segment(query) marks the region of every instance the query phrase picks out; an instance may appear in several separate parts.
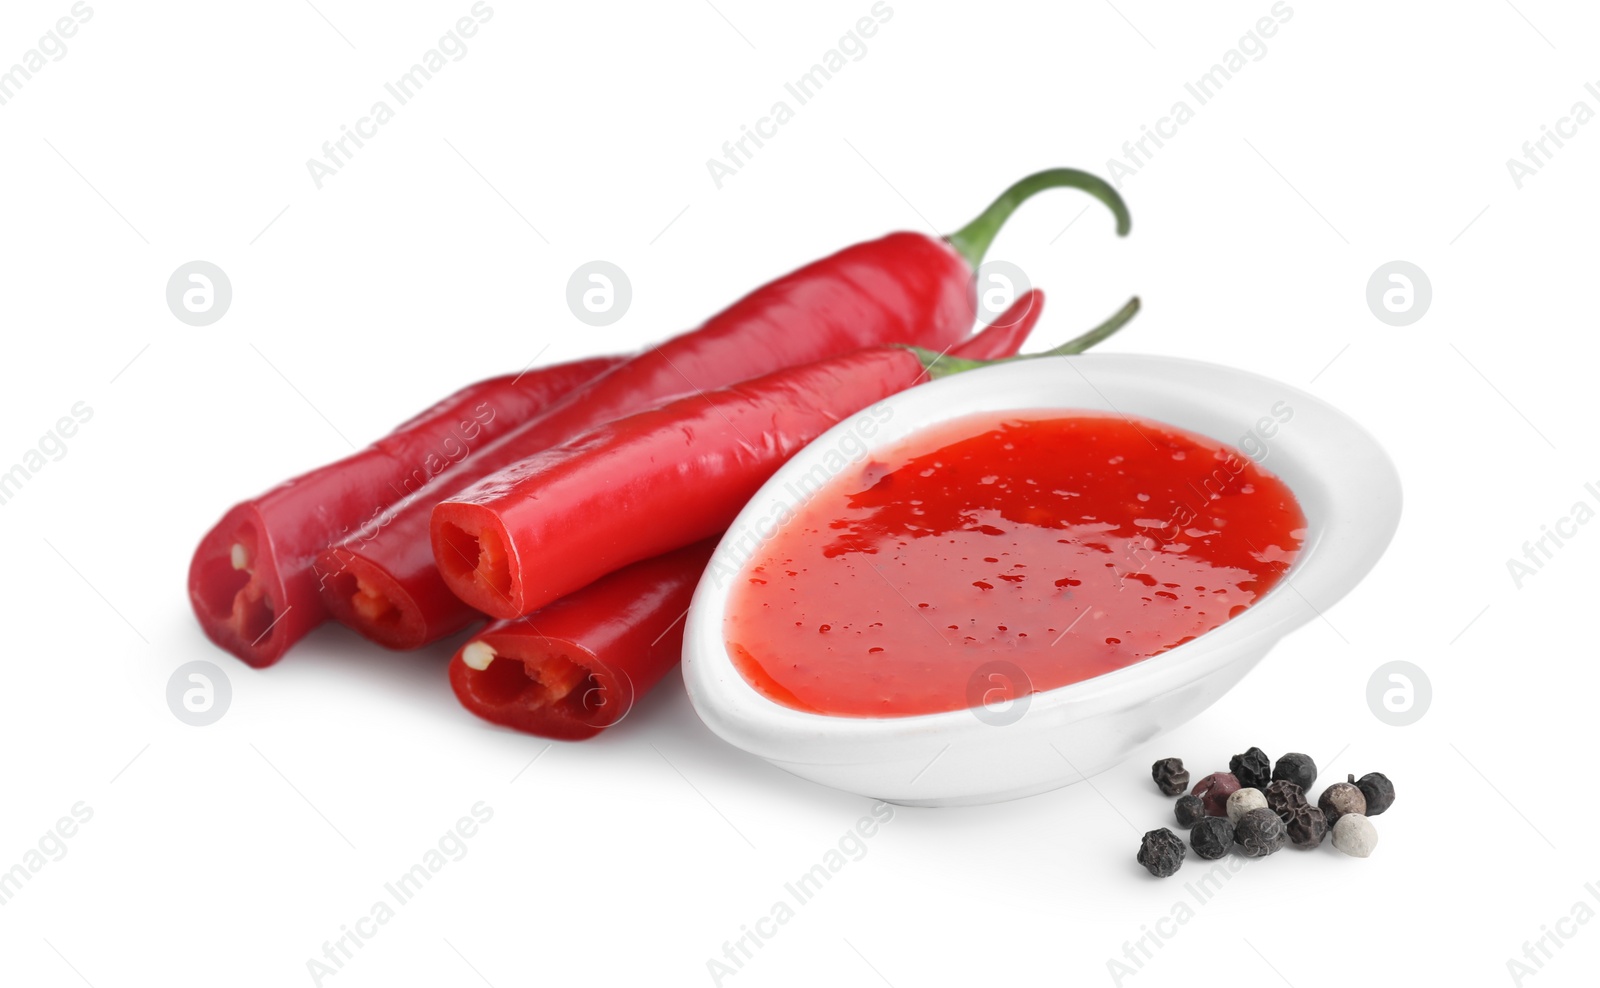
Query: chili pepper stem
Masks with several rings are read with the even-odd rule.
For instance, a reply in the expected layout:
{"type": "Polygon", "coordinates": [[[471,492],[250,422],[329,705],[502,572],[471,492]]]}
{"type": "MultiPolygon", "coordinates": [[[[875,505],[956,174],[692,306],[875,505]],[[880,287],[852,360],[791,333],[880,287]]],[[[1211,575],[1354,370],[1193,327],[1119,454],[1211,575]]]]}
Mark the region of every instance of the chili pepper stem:
{"type": "Polygon", "coordinates": [[[1140,299],[1135,295],[1120,310],[1100,325],[1083,334],[1052,349],[1032,354],[1023,354],[997,360],[975,360],[953,357],[918,347],[907,347],[922,363],[929,379],[938,379],[973,369],[1015,361],[1078,354],[1094,346],[1114,334],[1137,314],[1141,306],[1140,299]]]}
{"type": "Polygon", "coordinates": [[[974,271],[978,268],[1000,229],[1019,206],[1034,195],[1051,188],[1075,188],[1087,193],[1105,204],[1116,216],[1118,236],[1126,236],[1131,227],[1131,218],[1125,203],[1114,187],[1099,177],[1076,169],[1056,168],[1029,175],[1010,186],[970,223],[946,237],[947,242],[965,259],[974,271]]]}

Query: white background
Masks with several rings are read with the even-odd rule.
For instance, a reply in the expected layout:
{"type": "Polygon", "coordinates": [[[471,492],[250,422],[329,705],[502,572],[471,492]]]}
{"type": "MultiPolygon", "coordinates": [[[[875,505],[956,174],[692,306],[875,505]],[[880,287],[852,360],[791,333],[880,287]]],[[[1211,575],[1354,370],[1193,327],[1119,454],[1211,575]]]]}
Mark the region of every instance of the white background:
{"type": "MultiPolygon", "coordinates": [[[[713,984],[706,962],[771,908],[871,804],[797,780],[721,743],[698,723],[675,677],[604,737],[558,746],[482,725],[457,706],[442,676],[450,645],[395,656],[329,627],[260,673],[209,646],[189,614],[183,581],[194,542],[230,503],[365,442],[463,382],[524,366],[631,348],[691,326],[758,283],[846,244],[894,229],[953,230],[1017,176],[1055,164],[1104,171],[1121,146],[1186,98],[1196,117],[1123,186],[1136,222],[1126,241],[1082,195],[1055,192],[1027,204],[994,248],[1051,293],[1039,345],[1067,338],[1139,293],[1146,310],[1108,349],[1206,358],[1270,375],[1337,403],[1380,436],[1406,481],[1407,514],[1390,553],[1355,594],[1288,640],[1214,709],[1087,784],[1004,805],[958,810],[903,810],[725,985],[1115,984],[1107,962],[1170,913],[1198,868],[1158,883],[1131,860],[1141,832],[1170,822],[1147,765],[1175,753],[1202,774],[1249,745],[1313,753],[1327,781],[1381,769],[1400,790],[1372,859],[1288,851],[1244,869],[1123,984],[1516,983],[1506,961],[1593,897],[1594,576],[1600,526],[1585,527],[1518,589],[1505,565],[1600,482],[1593,418],[1597,124],[1586,125],[1519,191],[1504,164],[1600,81],[1593,9],[1546,0],[1411,4],[1293,2],[1293,17],[1207,106],[1183,92],[1270,10],[1271,2],[918,4],[905,0],[853,61],[720,191],[704,165],[870,10],[869,1],[518,5],[505,2],[452,62],[319,192],[305,166],[470,8],[470,1],[274,3],[104,5],[0,111],[0,282],[4,293],[0,465],[15,463],[78,401],[93,419],[0,512],[6,654],[0,688],[0,869],[15,864],[79,800],[94,816],[0,913],[0,980],[13,985],[310,985],[307,965],[479,800],[495,814],[454,861],[325,984],[713,984]],[[565,307],[568,274],[595,257],[619,263],[633,279],[633,308],[612,328],[586,328],[565,307]],[[232,709],[210,728],[180,724],[163,698],[170,673],[196,657],[218,662],[233,683],[232,709]],[[198,257],[232,276],[233,308],[211,328],[184,326],[164,306],[167,276],[198,257]],[[1415,661],[1432,678],[1433,708],[1413,727],[1387,727],[1367,707],[1367,678],[1391,659],[1415,661]],[[1364,302],[1369,274],[1397,258],[1430,274],[1433,307],[1411,327],[1384,326],[1364,302]]],[[[29,0],[0,7],[0,68],[24,54],[72,4],[29,0]]],[[[1530,985],[1587,984],[1600,956],[1600,922],[1575,925],[1530,985]]]]}

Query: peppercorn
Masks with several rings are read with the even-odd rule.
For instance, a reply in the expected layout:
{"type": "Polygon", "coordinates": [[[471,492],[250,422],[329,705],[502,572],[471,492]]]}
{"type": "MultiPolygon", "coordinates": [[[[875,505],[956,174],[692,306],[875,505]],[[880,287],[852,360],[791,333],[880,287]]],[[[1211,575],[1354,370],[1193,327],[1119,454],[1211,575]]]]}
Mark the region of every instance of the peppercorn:
{"type": "Polygon", "coordinates": [[[1318,773],[1314,762],[1309,755],[1295,752],[1285,754],[1279,759],[1272,772],[1272,781],[1284,780],[1292,782],[1300,786],[1302,790],[1309,790],[1314,786],[1318,773]]]}
{"type": "Polygon", "coordinates": [[[1303,801],[1290,808],[1288,816],[1284,821],[1289,841],[1298,848],[1313,848],[1320,845],[1328,833],[1326,818],[1322,810],[1303,801]]]}
{"type": "Polygon", "coordinates": [[[1198,822],[1191,831],[1190,844],[1196,854],[1203,859],[1212,860],[1220,859],[1227,854],[1235,839],[1235,825],[1225,816],[1207,816],[1198,822]]]}
{"type": "Polygon", "coordinates": [[[1287,841],[1287,833],[1283,821],[1270,809],[1264,807],[1249,811],[1235,823],[1235,842],[1246,857],[1264,857],[1281,849],[1287,841]]]}
{"type": "Polygon", "coordinates": [[[1364,858],[1369,856],[1375,847],[1378,839],[1377,832],[1365,814],[1348,813],[1341,816],[1338,822],[1333,829],[1332,843],[1335,848],[1349,855],[1364,858]]]}
{"type": "Polygon", "coordinates": [[[1395,800],[1395,793],[1393,783],[1382,773],[1374,772],[1363,776],[1360,780],[1356,780],[1353,775],[1349,776],[1350,781],[1359,787],[1366,801],[1366,816],[1377,816],[1390,808],[1395,800]]]}
{"type": "Polygon", "coordinates": [[[1259,790],[1263,790],[1272,779],[1272,764],[1270,758],[1258,747],[1252,747],[1243,753],[1234,755],[1229,761],[1229,772],[1240,780],[1242,786],[1259,790]]]}
{"type": "Polygon", "coordinates": [[[1192,828],[1200,821],[1206,817],[1203,800],[1189,793],[1179,797],[1174,806],[1174,812],[1178,825],[1186,829],[1192,828]]]}
{"type": "Polygon", "coordinates": [[[1267,800],[1260,790],[1253,788],[1242,788],[1228,795],[1225,806],[1226,814],[1229,820],[1236,824],[1245,813],[1255,809],[1267,807],[1267,800]]]}
{"type": "Polygon", "coordinates": [[[1284,780],[1278,780],[1269,784],[1264,793],[1266,806],[1287,823],[1291,812],[1307,803],[1302,788],[1295,783],[1284,780]]]}
{"type": "Polygon", "coordinates": [[[1152,777],[1164,795],[1173,796],[1181,794],[1188,788],[1190,777],[1180,758],[1165,758],[1154,763],[1152,767],[1152,777]]]}
{"type": "Polygon", "coordinates": [[[1365,797],[1360,788],[1353,782],[1335,782],[1327,788],[1319,798],[1318,806],[1323,812],[1330,828],[1336,824],[1339,817],[1347,813],[1365,814],[1367,809],[1365,797]]]}
{"type": "Polygon", "coordinates": [[[1160,878],[1169,877],[1178,870],[1186,853],[1184,841],[1170,829],[1162,828],[1145,833],[1135,859],[1154,876],[1160,878]]]}
{"type": "Polygon", "coordinates": [[[1229,795],[1241,788],[1239,780],[1230,773],[1213,773],[1200,780],[1191,792],[1203,800],[1207,814],[1211,816],[1226,816],[1226,801],[1229,795]]]}

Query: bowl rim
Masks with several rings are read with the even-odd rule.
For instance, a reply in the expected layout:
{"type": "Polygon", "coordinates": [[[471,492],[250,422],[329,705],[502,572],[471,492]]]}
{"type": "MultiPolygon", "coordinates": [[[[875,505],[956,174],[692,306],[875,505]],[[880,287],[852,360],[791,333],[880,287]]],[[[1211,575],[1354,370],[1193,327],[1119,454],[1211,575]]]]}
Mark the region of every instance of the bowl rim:
{"type": "Polygon", "coordinates": [[[734,581],[725,578],[744,569],[735,544],[773,512],[785,485],[812,470],[873,410],[889,410],[888,427],[866,443],[861,458],[930,427],[967,416],[997,410],[1125,413],[1106,391],[1127,399],[1129,390],[1172,386],[1176,402],[1196,413],[1188,420],[1129,412],[1237,446],[1238,442],[1194,423],[1236,413],[1247,396],[1274,395],[1289,403],[1302,438],[1294,441],[1295,481],[1275,470],[1305,507],[1309,499],[1317,504],[1317,518],[1307,509],[1308,532],[1299,557],[1275,587],[1241,614],[1180,646],[1101,675],[1031,694],[1024,720],[1043,730],[1096,715],[1136,699],[1150,699],[1207,677],[1246,655],[1260,656],[1279,638],[1313,619],[1355,587],[1382,555],[1397,528],[1401,510],[1400,481],[1392,461],[1366,429],[1327,402],[1297,388],[1251,372],[1193,359],[1143,354],[1097,353],[1021,361],[970,371],[912,388],[839,423],[787,461],[743,508],[718,545],[694,595],[686,619],[682,665],[685,684],[696,713],[714,733],[738,747],[771,760],[805,764],[859,762],[875,747],[930,735],[952,744],[993,729],[969,708],[892,717],[819,714],[786,706],[760,693],[731,663],[722,630],[734,581]],[[1012,401],[1012,396],[1050,386],[1052,376],[1065,394],[1060,401],[1012,401]],[[1078,373],[1060,375],[1063,361],[1078,373]]]}

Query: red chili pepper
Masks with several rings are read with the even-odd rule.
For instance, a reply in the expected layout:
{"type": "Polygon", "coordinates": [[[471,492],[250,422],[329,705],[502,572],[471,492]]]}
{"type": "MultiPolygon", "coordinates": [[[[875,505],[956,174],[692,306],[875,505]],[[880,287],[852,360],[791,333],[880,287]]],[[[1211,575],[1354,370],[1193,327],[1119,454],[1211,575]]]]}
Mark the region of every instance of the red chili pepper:
{"type": "Polygon", "coordinates": [[[850,247],[759,288],[696,329],[653,348],[605,376],[430,485],[322,556],[318,565],[329,574],[322,597],[331,614],[366,637],[393,648],[413,648],[465,626],[473,617],[459,608],[436,573],[428,535],[431,513],[438,501],[477,480],[613,420],[668,401],[868,346],[902,342],[940,350],[954,346],[970,331],[974,315],[973,273],[1001,225],[1026,198],[1050,188],[1079,188],[1105,203],[1115,213],[1119,235],[1127,232],[1132,222],[1116,189],[1093,175],[1070,169],[1053,169],[1024,178],[1007,190],[974,221],[945,240],[906,231],[850,247]]]}
{"type": "Polygon", "coordinates": [[[550,406],[557,399],[623,361],[622,357],[599,357],[481,381],[456,392],[361,451],[297,477],[234,507],[203,537],[191,561],[188,582],[191,604],[203,630],[214,643],[256,668],[273,664],[289,647],[330,616],[322,605],[313,560],[331,541],[357,529],[403,497],[550,406]]]}
{"type": "MultiPolygon", "coordinates": [[[[416,649],[463,629],[479,619],[482,613],[451,592],[438,571],[425,527],[418,537],[411,538],[412,529],[430,518],[431,513],[399,518],[374,533],[383,540],[382,545],[362,544],[353,539],[329,548],[319,559],[317,569],[328,575],[324,582],[324,601],[335,618],[385,647],[402,650],[416,649]]],[[[1002,357],[1018,352],[1041,314],[1043,293],[1036,289],[1021,298],[991,325],[953,349],[945,359],[1002,357]]],[[[480,467],[495,453],[491,452],[478,461],[480,467]]]]}
{"type": "Polygon", "coordinates": [[[1014,301],[1006,311],[982,331],[951,349],[948,355],[959,358],[974,360],[997,359],[1018,354],[1041,316],[1044,297],[1042,290],[1032,289],[1014,301]]]}
{"type": "Polygon", "coordinates": [[[682,651],[683,617],[716,541],[709,540],[624,568],[521,619],[493,623],[460,648],[448,666],[451,685],[463,707],[487,721],[548,738],[581,741],[618,722],[678,663],[682,651]]]}
{"type": "MultiPolygon", "coordinates": [[[[623,566],[689,544],[726,528],[766,479],[794,453],[833,426],[929,376],[940,377],[988,363],[954,358],[915,348],[884,345],[788,369],[728,388],[687,398],[615,421],[491,476],[440,503],[432,513],[431,540],[438,569],[451,590],[473,607],[498,618],[512,618],[535,610],[623,566]]],[[[1077,353],[1117,329],[1138,310],[1135,298],[1105,325],[1048,353],[1077,353]]],[[[877,429],[878,419],[859,419],[855,454],[877,429]]]]}

